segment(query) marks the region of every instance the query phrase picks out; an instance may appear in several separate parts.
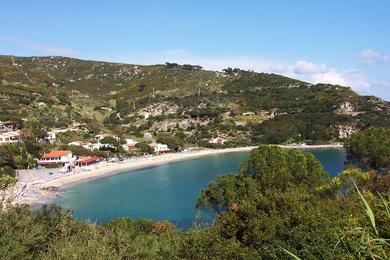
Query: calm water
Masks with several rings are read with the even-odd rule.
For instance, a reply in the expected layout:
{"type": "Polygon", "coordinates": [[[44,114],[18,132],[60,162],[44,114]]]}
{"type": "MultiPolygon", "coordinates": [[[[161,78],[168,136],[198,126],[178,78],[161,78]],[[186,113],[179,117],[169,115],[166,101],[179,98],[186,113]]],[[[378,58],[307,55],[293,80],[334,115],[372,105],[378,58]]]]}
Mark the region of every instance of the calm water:
{"type": "MultiPolygon", "coordinates": [[[[209,156],[195,159],[167,164],[147,169],[137,170],[77,184],[66,189],[63,194],[52,202],[74,211],[74,216],[79,219],[84,219],[99,223],[105,223],[114,218],[122,217],[143,218],[154,220],[168,220],[180,226],[185,227],[191,225],[196,214],[194,207],[197,198],[203,188],[207,187],[208,182],[215,179],[217,175],[238,171],[240,164],[248,158],[250,152],[240,152],[209,156]]],[[[313,153],[322,163],[327,171],[333,176],[342,170],[346,155],[343,149],[313,149],[307,151],[313,153]]]]}

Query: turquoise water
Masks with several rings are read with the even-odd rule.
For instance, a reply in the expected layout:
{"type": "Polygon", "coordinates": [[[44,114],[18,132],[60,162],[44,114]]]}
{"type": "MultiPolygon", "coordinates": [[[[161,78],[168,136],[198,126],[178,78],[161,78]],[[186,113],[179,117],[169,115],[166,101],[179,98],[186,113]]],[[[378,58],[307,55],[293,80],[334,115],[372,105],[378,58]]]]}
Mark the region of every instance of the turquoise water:
{"type": "MultiPolygon", "coordinates": [[[[75,218],[87,220],[98,223],[106,223],[112,219],[121,217],[144,218],[155,220],[168,220],[182,227],[188,227],[193,223],[196,213],[194,206],[202,188],[207,187],[208,182],[214,180],[217,175],[230,173],[238,170],[240,164],[248,158],[250,152],[240,152],[208,156],[144,169],[127,172],[74,185],[64,190],[61,196],[51,202],[73,210],[75,218]]],[[[343,149],[312,149],[307,152],[312,152],[322,163],[327,171],[333,176],[342,170],[346,155],[343,149]]]]}

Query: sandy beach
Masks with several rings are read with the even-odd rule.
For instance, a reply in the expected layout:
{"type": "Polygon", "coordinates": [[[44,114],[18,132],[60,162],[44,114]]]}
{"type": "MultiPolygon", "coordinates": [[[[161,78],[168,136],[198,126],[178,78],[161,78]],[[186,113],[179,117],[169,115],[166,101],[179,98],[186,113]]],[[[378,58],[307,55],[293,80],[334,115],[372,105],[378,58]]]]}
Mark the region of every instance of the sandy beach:
{"type": "MultiPolygon", "coordinates": [[[[227,153],[249,151],[257,147],[253,146],[251,147],[245,147],[221,149],[213,149],[195,150],[178,153],[174,153],[155,156],[147,156],[133,159],[129,159],[121,162],[114,163],[102,162],[92,166],[85,167],[75,173],[59,178],[48,180],[44,180],[28,183],[24,183],[18,182],[2,194],[3,200],[9,201],[13,204],[42,204],[59,194],[56,191],[64,188],[69,185],[116,174],[127,171],[151,167],[183,160],[187,160],[205,156],[227,153]]],[[[338,144],[318,145],[292,144],[293,145],[278,145],[284,148],[297,148],[301,149],[320,148],[341,148],[343,144],[338,144]]]]}

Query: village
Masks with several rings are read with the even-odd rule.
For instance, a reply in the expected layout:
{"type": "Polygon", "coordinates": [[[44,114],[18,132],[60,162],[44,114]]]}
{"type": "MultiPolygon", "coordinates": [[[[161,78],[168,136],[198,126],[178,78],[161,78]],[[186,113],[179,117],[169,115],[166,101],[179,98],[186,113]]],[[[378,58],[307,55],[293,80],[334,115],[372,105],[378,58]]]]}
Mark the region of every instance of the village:
{"type": "MultiPolygon", "coordinates": [[[[31,130],[31,123],[24,119],[18,120],[9,119],[8,121],[0,121],[0,145],[18,145],[18,143],[37,143],[40,151],[28,156],[33,156],[32,163],[16,166],[8,175],[13,176],[17,182],[28,182],[60,178],[67,175],[78,174],[99,168],[107,164],[116,164],[132,160],[145,158],[149,160],[154,157],[172,153],[178,156],[184,152],[198,151],[207,148],[228,148],[250,146],[250,144],[238,145],[233,142],[234,136],[227,131],[218,131],[209,132],[203,137],[201,145],[186,144],[175,136],[169,133],[169,124],[164,125],[164,121],[155,123],[150,129],[141,132],[142,136],[125,135],[111,130],[108,132],[101,129],[97,131],[85,124],[74,122],[66,127],[58,128],[49,128],[40,126],[31,130]]],[[[254,122],[258,123],[286,113],[280,113],[275,109],[257,112],[245,111],[234,115],[230,112],[223,113],[221,118],[227,122],[233,120],[236,127],[243,127],[254,122]]],[[[211,122],[210,118],[197,116],[183,121],[182,124],[189,123],[207,126],[211,122]]],[[[355,126],[345,125],[339,125],[339,138],[346,138],[357,130],[355,126]]],[[[140,116],[146,120],[150,116],[159,116],[164,110],[160,106],[156,106],[147,113],[140,116]]],[[[288,145],[295,147],[294,142],[288,145]]]]}
{"type": "MultiPolygon", "coordinates": [[[[83,140],[73,140],[66,143],[59,141],[60,136],[69,133],[76,133],[88,131],[81,126],[75,126],[64,129],[52,129],[46,133],[45,137],[36,138],[37,142],[53,147],[53,149],[43,153],[39,158],[34,158],[37,164],[33,167],[28,169],[17,169],[16,176],[19,181],[28,181],[58,177],[66,174],[79,173],[86,170],[90,170],[90,166],[103,162],[117,163],[131,157],[137,157],[137,158],[151,154],[156,156],[173,152],[173,150],[169,148],[167,144],[157,142],[150,138],[149,143],[143,142],[141,143],[132,139],[121,138],[112,134],[96,134],[89,141],[83,140]],[[58,143],[64,145],[69,149],[60,149],[58,143]]],[[[19,122],[9,121],[4,122],[0,122],[0,145],[14,144],[25,141],[23,128],[19,122]]]]}

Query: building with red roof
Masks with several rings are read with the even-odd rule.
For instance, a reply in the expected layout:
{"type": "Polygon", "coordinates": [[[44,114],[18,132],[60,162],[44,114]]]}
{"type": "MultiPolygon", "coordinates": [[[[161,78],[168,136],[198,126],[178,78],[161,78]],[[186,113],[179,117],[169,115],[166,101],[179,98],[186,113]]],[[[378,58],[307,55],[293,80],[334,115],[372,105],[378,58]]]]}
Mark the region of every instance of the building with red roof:
{"type": "Polygon", "coordinates": [[[75,162],[76,158],[73,155],[71,151],[67,150],[61,150],[57,151],[54,151],[47,153],[46,152],[38,162],[38,165],[43,166],[51,165],[52,164],[58,164],[61,166],[73,166],[75,162]]]}
{"type": "Polygon", "coordinates": [[[76,165],[79,166],[87,166],[101,161],[105,159],[101,157],[93,157],[89,156],[87,157],[81,157],[77,160],[76,161],[76,165]]]}

